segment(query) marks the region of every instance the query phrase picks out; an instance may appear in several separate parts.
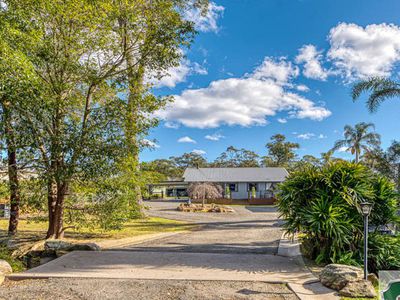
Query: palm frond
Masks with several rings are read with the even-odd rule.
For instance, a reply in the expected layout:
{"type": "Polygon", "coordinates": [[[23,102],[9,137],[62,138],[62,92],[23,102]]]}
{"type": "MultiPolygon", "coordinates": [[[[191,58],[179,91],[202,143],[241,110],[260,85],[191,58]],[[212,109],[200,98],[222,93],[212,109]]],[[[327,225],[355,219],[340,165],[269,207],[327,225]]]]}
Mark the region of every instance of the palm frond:
{"type": "Polygon", "coordinates": [[[400,88],[398,87],[390,87],[392,88],[387,88],[379,90],[377,90],[372,93],[367,101],[367,106],[369,111],[372,112],[376,112],[380,104],[384,101],[389,98],[393,98],[399,96],[400,96],[400,88]]]}
{"type": "Polygon", "coordinates": [[[369,92],[371,93],[367,101],[367,106],[370,112],[375,112],[381,103],[386,99],[395,97],[400,96],[400,84],[390,79],[381,77],[371,77],[371,78],[361,81],[357,83],[353,86],[351,94],[352,94],[353,101],[357,100],[363,92],[369,92]]]}

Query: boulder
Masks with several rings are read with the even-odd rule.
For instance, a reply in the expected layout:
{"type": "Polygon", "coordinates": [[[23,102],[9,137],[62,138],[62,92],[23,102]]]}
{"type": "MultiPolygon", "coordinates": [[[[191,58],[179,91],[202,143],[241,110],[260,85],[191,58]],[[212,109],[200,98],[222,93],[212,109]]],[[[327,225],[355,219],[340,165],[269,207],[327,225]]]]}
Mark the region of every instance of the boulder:
{"type": "Polygon", "coordinates": [[[0,272],[2,275],[6,275],[12,273],[12,268],[8,262],[2,259],[0,259],[0,272]]]}
{"type": "Polygon", "coordinates": [[[361,298],[373,298],[377,296],[376,292],[371,282],[367,280],[358,280],[360,281],[356,281],[348,282],[347,284],[344,288],[339,291],[340,296],[356,298],[360,297],[361,298]]]}
{"type": "Polygon", "coordinates": [[[83,251],[100,251],[101,247],[95,243],[70,243],[65,241],[59,240],[47,240],[44,246],[45,250],[51,250],[59,252],[70,251],[74,251],[78,250],[83,251]]]}
{"type": "Polygon", "coordinates": [[[363,279],[363,270],[360,268],[352,266],[337,264],[330,264],[325,267],[320,274],[320,280],[323,285],[327,287],[338,291],[342,289],[350,282],[359,281],[363,279]]]}
{"type": "Polygon", "coordinates": [[[6,261],[2,259],[0,259],[0,285],[4,282],[5,278],[6,275],[12,273],[12,269],[9,263],[6,261]]]}

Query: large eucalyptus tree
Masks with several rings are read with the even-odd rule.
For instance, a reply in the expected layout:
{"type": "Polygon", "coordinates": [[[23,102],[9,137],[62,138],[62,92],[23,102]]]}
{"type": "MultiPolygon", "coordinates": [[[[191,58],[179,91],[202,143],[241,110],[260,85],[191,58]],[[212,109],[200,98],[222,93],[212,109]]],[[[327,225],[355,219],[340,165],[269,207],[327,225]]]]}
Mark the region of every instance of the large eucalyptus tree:
{"type": "Polygon", "coordinates": [[[10,26],[19,42],[15,46],[29,61],[32,66],[40,88],[35,99],[22,103],[16,111],[25,123],[24,131],[30,135],[30,148],[36,164],[35,169],[46,183],[49,215],[49,225],[47,237],[61,238],[65,229],[63,225],[65,205],[74,183],[90,179],[96,182],[106,182],[116,178],[128,168],[134,170],[133,177],[124,175],[128,186],[110,196],[115,197],[136,187],[138,153],[139,149],[138,138],[157,122],[150,114],[162,106],[165,101],[151,94],[143,79],[152,76],[162,77],[170,67],[178,64],[182,56],[181,47],[191,43],[194,31],[193,23],[184,19],[184,11],[205,1],[175,0],[164,1],[130,0],[5,0],[5,9],[0,18],[10,26]],[[28,32],[34,32],[35,44],[17,37],[28,32]],[[94,180],[100,176],[105,180],[94,180]],[[17,23],[7,22],[18,19],[17,23]]]}

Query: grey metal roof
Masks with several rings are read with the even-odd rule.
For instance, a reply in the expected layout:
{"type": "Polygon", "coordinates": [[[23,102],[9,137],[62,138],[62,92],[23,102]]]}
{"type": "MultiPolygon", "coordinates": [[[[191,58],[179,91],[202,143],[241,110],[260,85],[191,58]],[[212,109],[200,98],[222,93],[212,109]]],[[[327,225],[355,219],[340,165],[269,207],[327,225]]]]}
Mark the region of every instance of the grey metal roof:
{"type": "Polygon", "coordinates": [[[283,168],[277,168],[270,167],[266,168],[187,168],[184,173],[183,177],[185,182],[283,182],[288,175],[288,172],[283,168]]]}

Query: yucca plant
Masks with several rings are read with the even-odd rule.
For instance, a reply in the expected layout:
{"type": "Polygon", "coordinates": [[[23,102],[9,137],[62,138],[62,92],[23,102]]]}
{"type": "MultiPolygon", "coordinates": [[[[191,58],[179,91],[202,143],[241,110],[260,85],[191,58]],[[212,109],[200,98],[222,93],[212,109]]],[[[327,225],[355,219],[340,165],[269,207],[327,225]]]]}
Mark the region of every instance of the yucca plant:
{"type": "MultiPolygon", "coordinates": [[[[376,204],[377,209],[372,210],[371,220],[377,225],[387,224],[395,219],[395,212],[397,204],[397,200],[393,185],[386,179],[375,175],[364,166],[344,161],[335,161],[320,167],[308,165],[290,174],[286,181],[279,186],[280,192],[278,196],[278,209],[285,221],[284,228],[288,234],[302,233],[311,249],[307,249],[318,262],[334,262],[342,260],[347,253],[358,249],[362,238],[362,230],[363,226],[362,217],[359,211],[359,203],[366,200],[376,204]]],[[[346,260],[353,259],[347,256],[346,260]]]]}

